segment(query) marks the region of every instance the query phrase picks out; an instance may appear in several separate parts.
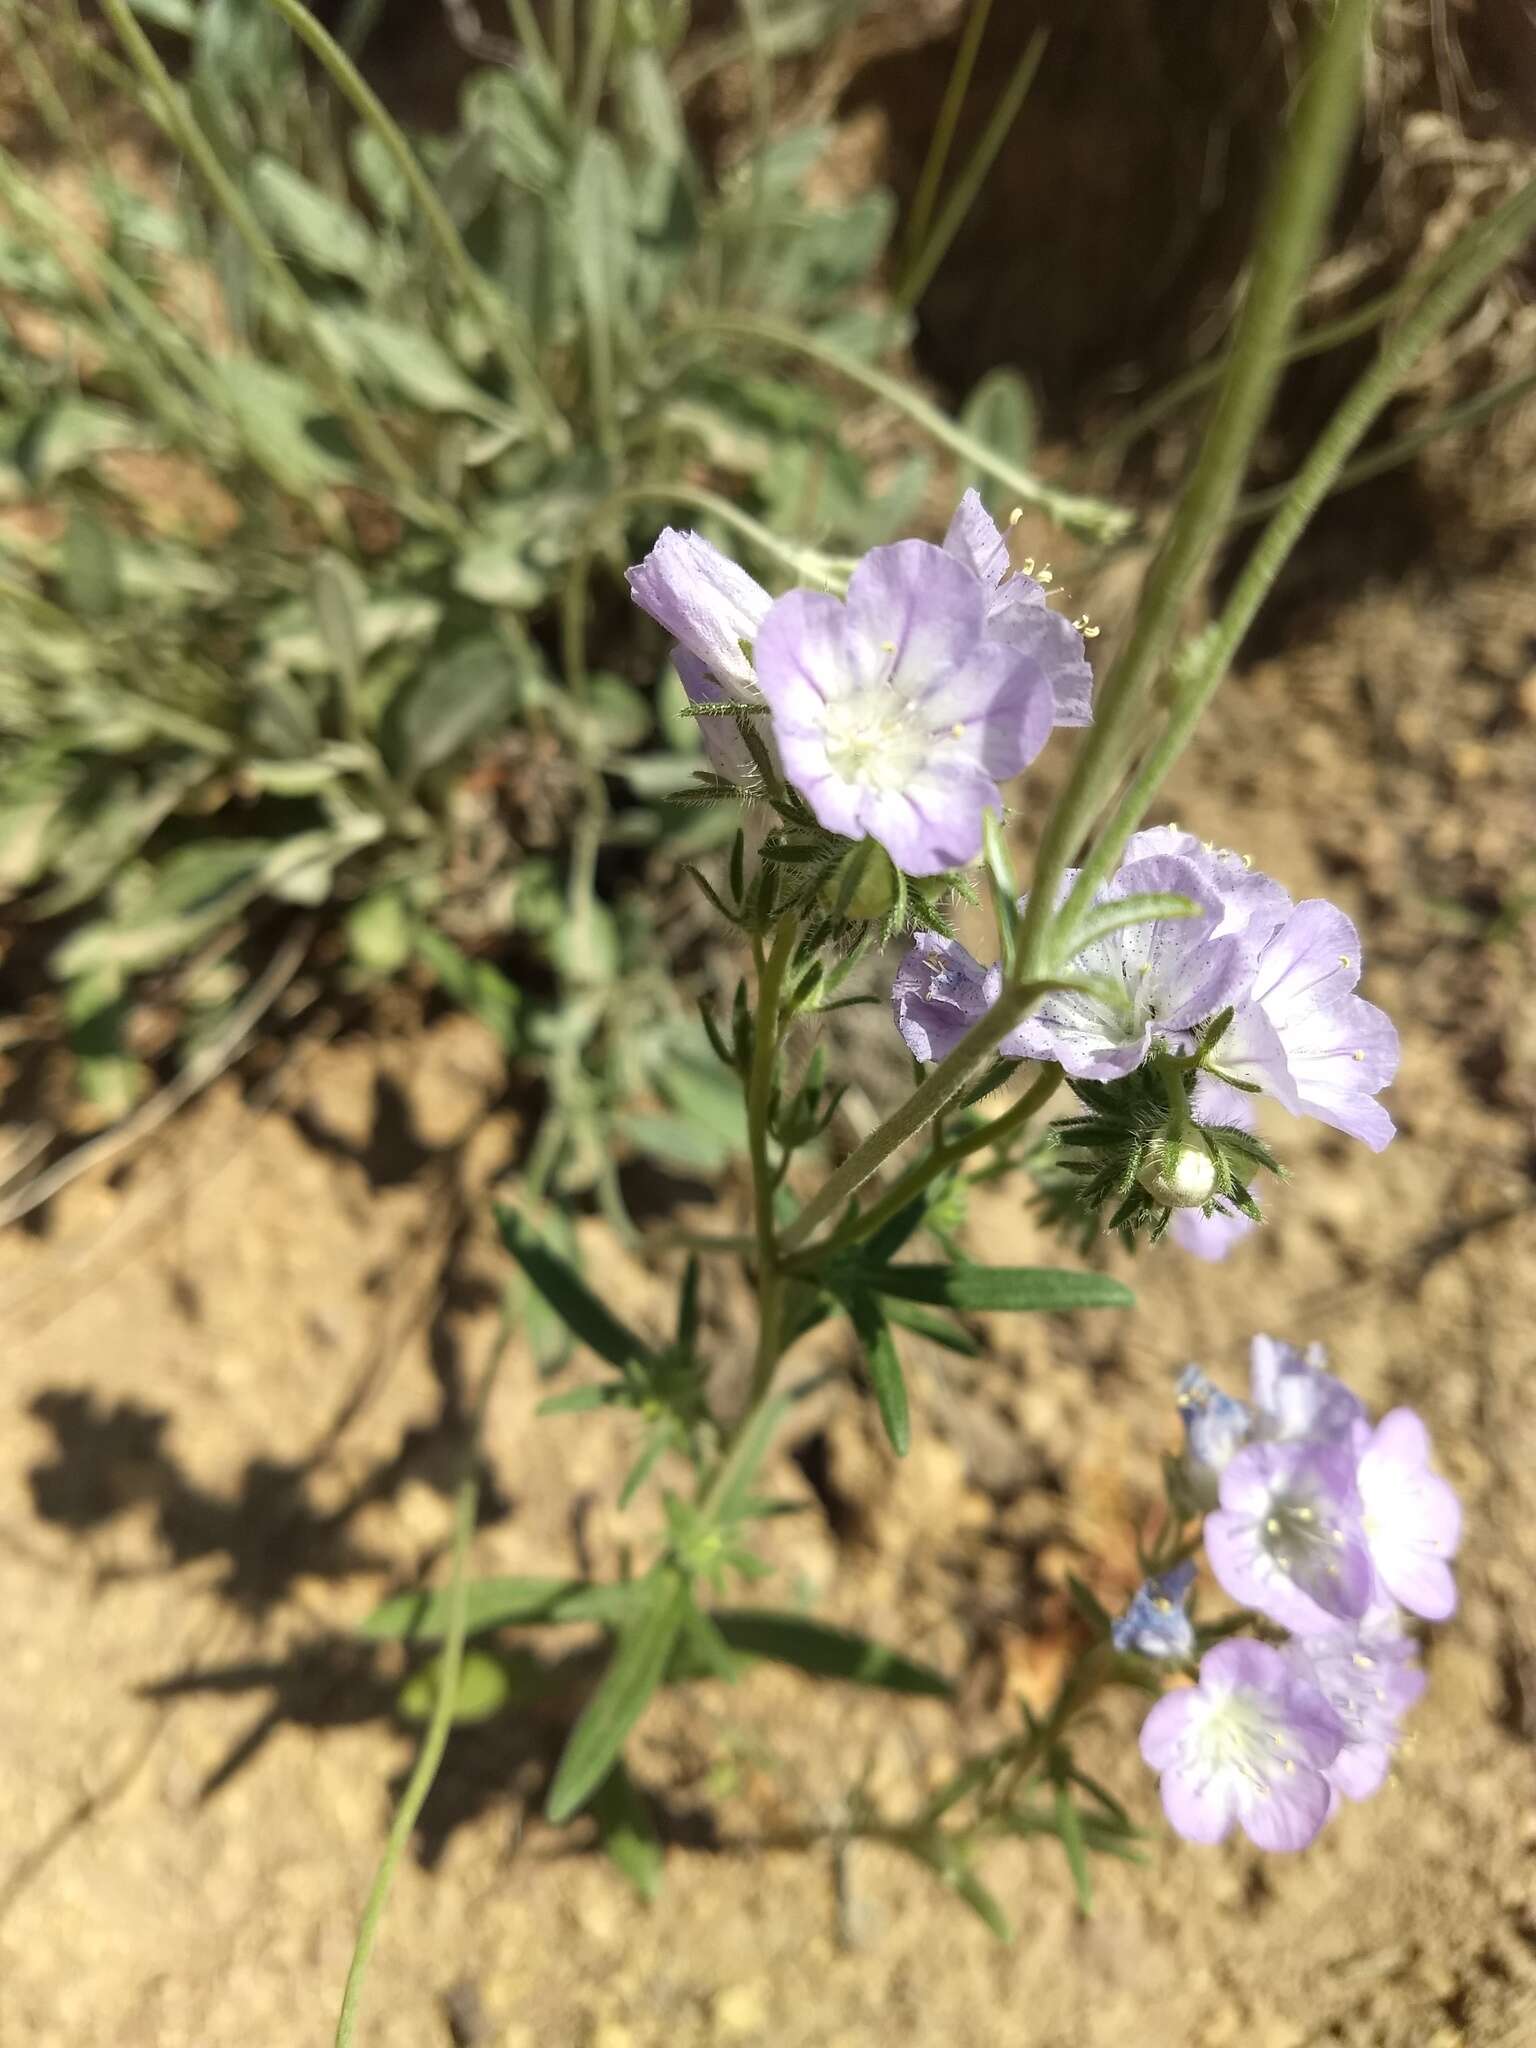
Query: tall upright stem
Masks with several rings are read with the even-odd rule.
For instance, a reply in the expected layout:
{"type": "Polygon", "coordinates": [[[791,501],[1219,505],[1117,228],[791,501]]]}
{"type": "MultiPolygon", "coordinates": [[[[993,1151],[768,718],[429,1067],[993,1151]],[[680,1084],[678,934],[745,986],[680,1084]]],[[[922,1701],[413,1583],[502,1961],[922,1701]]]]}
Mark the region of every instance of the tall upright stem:
{"type": "Polygon", "coordinates": [[[754,1197],[754,1223],[758,1262],[759,1336],[748,1405],[749,1411],[766,1395],[779,1354],[783,1285],[773,1210],[774,1180],[768,1157],[768,1123],[774,1072],[780,1040],[780,1012],[784,978],[799,934],[795,917],[785,916],[777,926],[766,961],[760,961],[756,1022],[747,1096],[748,1134],[754,1197]]]}
{"type": "MultiPolygon", "coordinates": [[[[1093,732],[1046,827],[1019,945],[1019,975],[1025,979],[1050,970],[1058,931],[1065,929],[1090,890],[1080,885],[1069,910],[1055,915],[1059,878],[1123,770],[1145,707],[1194,589],[1228,521],[1279,377],[1305,280],[1331,212],[1347,144],[1354,128],[1372,0],[1336,0],[1330,16],[1319,19],[1309,54],[1308,69],[1283,150],[1271,178],[1257,233],[1254,266],[1207,431],[1162,543],[1149,566],[1129,636],[1098,693],[1093,732]]],[[[1120,849],[1100,842],[1096,866],[1111,866],[1120,849]]]]}

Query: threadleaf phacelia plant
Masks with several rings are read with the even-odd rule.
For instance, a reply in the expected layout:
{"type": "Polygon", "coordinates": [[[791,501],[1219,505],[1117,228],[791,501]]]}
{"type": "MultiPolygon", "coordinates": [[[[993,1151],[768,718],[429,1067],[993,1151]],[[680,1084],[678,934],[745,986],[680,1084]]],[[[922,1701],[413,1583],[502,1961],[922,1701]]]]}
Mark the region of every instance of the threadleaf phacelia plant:
{"type": "MultiPolygon", "coordinates": [[[[544,1809],[557,1826],[585,1810],[635,1881],[654,1886],[660,1861],[624,1748],[658,1687],[775,1658],[822,1678],[943,1697],[951,1682],[917,1658],[787,1610],[732,1601],[766,1574],[754,1527],[779,1510],[757,1475],[796,1402],[850,1366],[898,1457],[914,1431],[901,1333],[976,1352],[967,1312],[1130,1308],[1131,1291],[1101,1271],[981,1264],[963,1242],[968,1188],[1020,1167],[1036,1179],[1036,1207],[1083,1253],[1106,1230],[1216,1256],[1262,1219],[1253,1183],[1285,1168],[1254,1125],[1264,1104],[1319,1121],[1379,1153],[1395,1136],[1382,1096],[1398,1066],[1394,1025],[1360,994],[1362,940],[1345,914],[1148,813],[1301,531],[1405,373],[1536,221],[1536,201],[1512,201],[1445,253],[1321,437],[1204,632],[1180,639],[1186,603],[1228,527],[1332,200],[1359,93],[1369,0],[1321,9],[1209,422],[1112,661],[1093,672],[1086,624],[1053,608],[1047,583],[968,492],[940,544],[904,539],[841,565],[817,558],[801,587],[773,594],[705,535],[667,530],[628,575],[634,600],[664,628],[707,754],[690,799],[745,813],[719,871],[695,877],[751,965],[703,1029],[741,1104],[752,1202],[749,1229],[668,1235],[689,1256],[666,1335],[628,1328],[513,1200],[498,1211],[504,1241],[526,1278],[605,1370],[543,1404],[586,1428],[598,1410],[621,1410],[636,1441],[621,1508],[659,1481],[662,1500],[624,1581],[462,1580],[463,1540],[447,1597],[404,1596],[378,1610],[370,1633],[444,1645],[448,1673],[467,1633],[525,1622],[598,1624],[610,1641],[604,1668],[565,1742],[544,1809]],[[820,1020],[849,1001],[887,1001],[916,1073],[909,1091],[843,1155],[837,1149],[840,1080],[820,1020]],[[699,1310],[699,1264],[734,1258],[757,1299],[751,1360],[709,1358],[699,1310]],[[1048,743],[1072,752],[1061,794],[1036,809],[1013,781],[1048,743]],[[794,1380],[785,1363],[808,1332],[841,1321],[850,1340],[829,1369],[794,1380]],[[990,965],[960,945],[951,912],[958,901],[992,910],[990,965]],[[1016,876],[1004,806],[1031,816],[1034,872],[1016,876]],[[1046,1127],[1041,1114],[1064,1087],[1076,1110],[1046,1127]]],[[[1051,1837],[1086,1910],[1094,1856],[1136,1859],[1140,1829],[1079,1757],[1086,1710],[1113,1686],[1155,1696],[1140,1742],[1176,1831],[1215,1843],[1238,1827],[1266,1850],[1304,1847],[1337,1806],[1380,1785],[1422,1684],[1415,1625],[1452,1614],[1460,1512],[1410,1408],[1373,1419],[1317,1354],[1258,1338],[1249,1399],[1228,1395],[1192,1366],[1178,1383],[1186,1446],[1165,1460],[1162,1527],[1138,1552],[1145,1582],[1119,1619],[1074,1581],[1088,1639],[1048,1705],[893,1814],[854,1789],[820,1834],[877,1838],[922,1863],[1001,1935],[1009,1920],[977,1869],[998,1838],[1051,1837]],[[1200,1551],[1236,1611],[1208,1618],[1196,1597],[1200,1551]]],[[[762,554],[804,562],[782,541],[762,554]]]]}

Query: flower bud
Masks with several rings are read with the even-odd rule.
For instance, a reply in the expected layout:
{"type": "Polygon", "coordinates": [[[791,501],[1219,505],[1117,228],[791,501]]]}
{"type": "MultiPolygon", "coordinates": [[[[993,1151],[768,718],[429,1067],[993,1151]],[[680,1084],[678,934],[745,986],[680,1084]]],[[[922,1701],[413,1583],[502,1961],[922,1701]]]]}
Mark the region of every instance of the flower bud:
{"type": "Polygon", "coordinates": [[[821,886],[820,894],[823,904],[837,916],[869,920],[884,918],[898,903],[899,879],[888,855],[873,839],[865,839],[852,846],[821,886]]]}
{"type": "Polygon", "coordinates": [[[1199,1208],[1211,1199],[1216,1192],[1217,1166],[1210,1152],[1201,1142],[1159,1140],[1149,1147],[1146,1161],[1137,1175],[1138,1184],[1156,1202],[1170,1209],[1199,1208]]]}

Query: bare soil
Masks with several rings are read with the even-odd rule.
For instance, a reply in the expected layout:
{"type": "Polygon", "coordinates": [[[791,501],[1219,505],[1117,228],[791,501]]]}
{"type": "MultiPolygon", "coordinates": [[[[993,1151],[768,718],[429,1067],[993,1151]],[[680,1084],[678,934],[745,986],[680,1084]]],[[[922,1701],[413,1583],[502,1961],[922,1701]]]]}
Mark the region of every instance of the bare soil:
{"type": "MultiPolygon", "coordinates": [[[[581,1692],[559,1680],[564,1641],[535,1645],[556,1676],[543,1703],[458,1735],[385,1922],[362,2037],[374,2048],[680,2048],[714,2041],[1093,2048],[1136,2038],[1274,2048],[1512,2048],[1536,2038],[1536,1427],[1528,1391],[1536,1246],[1536,1026],[1532,1010],[1536,689],[1536,550],[1527,539],[1453,577],[1433,566],[1341,595],[1317,554],[1269,627],[1273,650],[1233,681],[1180,777],[1169,813],[1352,910],[1367,936],[1368,990],[1402,1025],[1401,1140],[1383,1156],[1275,1117],[1294,1174],[1262,1235],[1213,1271],[1173,1251],[1104,1259],[1139,1288],[1134,1314],[992,1321],[975,1365],[912,1346],[920,1425],[910,1459],[892,1461],[850,1389],[831,1396],[776,1459],[775,1486],[810,1509],[777,1527],[772,1594],[909,1645],[960,1676],[958,1708],[860,1695],[763,1669],[735,1690],[707,1682],[657,1704],[631,1752],[670,1839],[664,1903],[644,1909],[578,1827],[557,1835],[537,1817],[542,1787],[581,1692]],[[1021,1935],[1005,1949],[924,1874],[883,1851],[761,1847],[786,1828],[832,1824],[855,1777],[898,1810],[1050,1682],[1071,1644],[1061,1582],[1075,1568],[1116,1598],[1174,1421],[1169,1376],[1191,1356],[1238,1383],[1253,1330],[1321,1341],[1370,1402],[1419,1405],[1467,1505],[1463,1611],[1430,1645],[1431,1687],[1394,1786],[1294,1860],[1168,1840],[1134,1750],[1132,1702],[1107,1710],[1087,1753],[1153,1831],[1149,1870],[1103,1867],[1094,1918],[1078,1917],[1052,1843],[1000,1853],[991,1876],[1021,1935]]],[[[415,1738],[390,1712],[395,1670],[350,1646],[346,1633],[381,1594],[439,1568],[466,1384],[490,1340],[502,1270],[482,1198],[519,1143],[497,1058],[469,1020],[393,1024],[386,1008],[367,1035],[300,1030],[274,1072],[227,1079],[111,1183],[80,1183],[0,1251],[11,1425],[0,1442],[0,1589],[14,1642],[0,1712],[0,2041],[146,2048],[292,2048],[328,2040],[358,1910],[415,1738]]],[[[624,1425],[582,1416],[534,1424],[535,1373],[514,1353],[491,1416],[478,1570],[611,1572],[652,1537],[652,1509],[610,1506],[632,1443],[624,1425]]],[[[660,1330],[671,1282],[585,1223],[585,1251],[618,1308],[660,1330]]],[[[973,1243],[991,1259],[1059,1258],[1012,1189],[975,1204],[973,1243]]],[[[722,1375],[740,1371],[746,1307],[721,1278],[706,1302],[722,1375]]]]}

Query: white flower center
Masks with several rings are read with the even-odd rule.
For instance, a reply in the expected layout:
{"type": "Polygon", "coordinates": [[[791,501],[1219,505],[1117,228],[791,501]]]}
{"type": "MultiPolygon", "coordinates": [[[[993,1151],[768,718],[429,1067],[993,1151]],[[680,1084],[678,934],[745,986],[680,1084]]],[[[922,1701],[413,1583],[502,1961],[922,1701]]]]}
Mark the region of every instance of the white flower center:
{"type": "Polygon", "coordinates": [[[931,736],[923,730],[911,704],[885,684],[876,684],[828,702],[823,719],[827,759],[834,772],[848,782],[883,790],[905,789],[932,750],[931,736]]]}
{"type": "Polygon", "coordinates": [[[1277,1769],[1295,1770],[1289,1731],[1277,1720],[1263,1697],[1250,1689],[1239,1688],[1214,1702],[1188,1740],[1186,1761],[1204,1774],[1208,1783],[1230,1773],[1238,1775],[1257,1792],[1268,1794],[1277,1769]]]}

